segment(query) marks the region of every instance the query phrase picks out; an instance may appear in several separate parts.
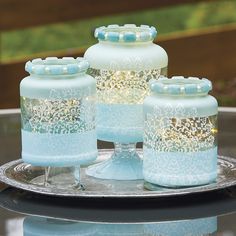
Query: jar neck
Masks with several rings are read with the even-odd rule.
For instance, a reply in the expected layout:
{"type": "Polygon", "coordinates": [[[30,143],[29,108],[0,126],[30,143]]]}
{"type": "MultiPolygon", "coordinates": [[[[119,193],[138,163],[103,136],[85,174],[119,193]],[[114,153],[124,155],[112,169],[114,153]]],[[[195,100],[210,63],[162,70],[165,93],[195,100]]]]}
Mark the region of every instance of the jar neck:
{"type": "Polygon", "coordinates": [[[50,74],[48,75],[42,74],[44,75],[42,75],[31,73],[30,76],[34,78],[46,80],[56,80],[71,79],[79,78],[84,76],[85,75],[84,71],[83,73],[67,74],[51,75],[50,74]]]}
{"type": "Polygon", "coordinates": [[[144,46],[153,44],[153,41],[152,40],[143,42],[138,41],[132,42],[115,42],[109,41],[99,40],[99,44],[113,46],[120,46],[129,47],[140,46],[144,46]]]}
{"type": "Polygon", "coordinates": [[[199,93],[193,94],[175,94],[177,95],[171,94],[162,94],[152,93],[153,96],[164,98],[178,99],[181,98],[181,99],[186,98],[186,99],[193,98],[200,98],[205,97],[209,95],[208,93],[204,93],[198,94],[199,93]]]}

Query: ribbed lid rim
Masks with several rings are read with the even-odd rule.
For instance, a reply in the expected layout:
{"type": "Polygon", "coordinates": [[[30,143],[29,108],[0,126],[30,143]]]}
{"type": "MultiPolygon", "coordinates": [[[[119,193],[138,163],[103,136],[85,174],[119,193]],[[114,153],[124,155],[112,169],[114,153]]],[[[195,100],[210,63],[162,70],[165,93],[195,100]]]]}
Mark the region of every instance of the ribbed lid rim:
{"type": "Polygon", "coordinates": [[[31,61],[26,62],[25,67],[25,69],[28,73],[38,75],[70,75],[80,73],[85,73],[89,67],[89,64],[87,60],[81,57],[74,58],[72,57],[65,57],[61,58],[53,57],[48,57],[44,59],[38,58],[34,59],[31,61]]]}
{"type": "Polygon", "coordinates": [[[126,24],[121,26],[114,24],[112,25],[108,25],[107,27],[103,26],[100,27],[95,30],[94,36],[99,40],[103,41],[120,42],[128,42],[126,43],[133,42],[142,42],[153,41],[155,37],[156,39],[157,33],[156,27],[145,25],[136,26],[135,24],[126,24]]]}
{"type": "Polygon", "coordinates": [[[182,76],[174,76],[170,78],[164,77],[165,76],[161,77],[157,80],[153,79],[149,81],[149,85],[152,92],[158,94],[180,95],[183,94],[187,95],[202,94],[206,94],[210,91],[212,90],[212,85],[211,81],[205,78],[192,77],[188,77],[186,78],[182,76]]]}

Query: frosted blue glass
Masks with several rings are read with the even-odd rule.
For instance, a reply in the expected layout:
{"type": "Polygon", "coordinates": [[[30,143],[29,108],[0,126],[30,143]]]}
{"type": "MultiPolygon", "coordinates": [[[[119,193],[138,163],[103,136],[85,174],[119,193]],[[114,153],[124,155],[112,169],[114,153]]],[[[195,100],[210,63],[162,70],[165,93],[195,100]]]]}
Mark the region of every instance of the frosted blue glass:
{"type": "Polygon", "coordinates": [[[94,161],[97,156],[97,142],[95,114],[96,112],[95,100],[96,96],[96,83],[93,77],[86,74],[89,64],[84,58],[79,58],[65,57],[61,58],[53,57],[48,57],[44,59],[39,58],[26,62],[25,69],[30,75],[24,78],[20,83],[22,143],[22,157],[23,161],[35,166],[45,166],[45,172],[43,182],[38,184],[50,185],[62,189],[66,188],[67,190],[71,188],[84,189],[83,185],[80,184],[79,167],[82,164],[88,164],[94,161]],[[61,175],[65,169],[69,170],[72,177],[65,180],[61,175]],[[75,165],[77,169],[74,169],[75,165]]]}
{"type": "MultiPolygon", "coordinates": [[[[217,124],[217,109],[218,107],[216,99],[208,94],[212,87],[211,82],[205,78],[201,79],[194,77],[185,78],[182,76],[175,76],[169,79],[165,77],[161,77],[158,81],[150,80],[150,88],[153,93],[144,100],[144,145],[143,172],[145,181],[153,184],[171,187],[191,186],[207,184],[216,180],[217,176],[217,135],[218,131],[217,124]]],[[[155,189],[155,185],[149,188],[155,189]]]]}
{"type": "Polygon", "coordinates": [[[100,178],[107,179],[112,179],[115,174],[116,180],[128,180],[139,179],[143,179],[142,168],[142,159],[137,155],[136,150],[136,145],[134,144],[125,144],[115,143],[115,150],[111,158],[103,162],[98,163],[87,168],[86,173],[91,176],[95,175],[93,174],[98,174],[100,178]],[[102,170],[106,170],[105,172],[102,170]]]}
{"type": "Polygon", "coordinates": [[[97,140],[95,125],[95,117],[96,109],[95,104],[96,84],[94,79],[85,73],[89,66],[88,62],[82,58],[76,58],[66,57],[61,59],[54,57],[49,57],[43,60],[41,59],[35,59],[26,63],[25,69],[31,74],[22,80],[20,85],[21,103],[22,133],[22,157],[24,161],[33,165],[44,166],[58,167],[79,165],[91,162],[96,158],[97,152],[97,140]]]}
{"type": "Polygon", "coordinates": [[[147,25],[136,26],[135,24],[126,24],[121,26],[115,25],[102,26],[96,29],[94,35],[99,42],[86,50],[84,56],[90,64],[88,73],[96,79],[97,93],[97,127],[98,139],[114,143],[115,149],[114,153],[110,159],[92,167],[85,173],[96,178],[122,180],[133,180],[142,178],[142,172],[140,167],[143,161],[135,154],[133,149],[137,142],[143,142],[143,116],[142,105],[144,99],[149,93],[148,81],[152,79],[158,79],[160,75],[166,75],[168,62],[168,57],[164,49],[152,42],[156,35],[156,29],[147,25]],[[130,161],[122,161],[128,157],[130,161]],[[119,175],[115,174],[119,171],[119,175]]]}
{"type": "Polygon", "coordinates": [[[143,139],[143,109],[141,104],[97,104],[97,127],[98,139],[106,141],[115,142],[126,143],[141,142],[143,139]]]}
{"type": "Polygon", "coordinates": [[[212,148],[204,151],[192,152],[185,153],[181,152],[157,152],[154,150],[144,147],[144,156],[147,157],[144,162],[143,166],[144,170],[143,174],[145,180],[151,183],[160,185],[165,186],[173,186],[171,187],[180,186],[197,185],[206,184],[212,182],[216,179],[217,173],[217,147],[212,148]]]}
{"type": "Polygon", "coordinates": [[[96,131],[94,130],[89,131],[81,133],[61,134],[36,133],[22,130],[22,157],[24,162],[39,166],[71,166],[89,163],[95,159],[97,155],[97,146],[95,141],[96,139],[96,131]]]}
{"type": "MultiPolygon", "coordinates": [[[[25,162],[35,165],[44,166],[66,166],[90,163],[96,158],[97,150],[96,143],[97,136],[95,126],[95,100],[93,96],[89,96],[81,99],[58,99],[53,98],[47,99],[34,99],[25,97],[21,97],[22,127],[22,157],[25,162]]],[[[64,92],[65,96],[69,93],[64,92]]],[[[78,96],[80,94],[75,92],[78,96]]]]}

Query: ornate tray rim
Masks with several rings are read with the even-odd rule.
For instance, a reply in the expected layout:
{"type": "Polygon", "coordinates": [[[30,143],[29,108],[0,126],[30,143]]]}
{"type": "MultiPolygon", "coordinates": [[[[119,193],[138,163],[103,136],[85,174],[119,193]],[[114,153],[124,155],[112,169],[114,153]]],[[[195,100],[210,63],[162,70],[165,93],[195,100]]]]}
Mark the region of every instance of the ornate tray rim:
{"type": "MultiPolygon", "coordinates": [[[[31,184],[22,183],[15,179],[9,178],[6,174],[7,169],[12,167],[23,163],[22,159],[17,159],[19,160],[12,161],[5,164],[0,167],[0,181],[6,184],[16,188],[36,193],[46,195],[62,197],[90,198],[94,198],[98,199],[100,198],[104,199],[115,198],[121,198],[125,199],[130,198],[143,198],[148,199],[152,198],[169,197],[184,195],[194,194],[220,190],[236,185],[236,177],[232,179],[228,180],[228,179],[222,181],[218,184],[212,184],[200,186],[185,188],[172,189],[168,189],[164,191],[148,191],[148,189],[145,193],[129,192],[130,193],[122,192],[117,193],[111,192],[112,193],[97,192],[95,195],[94,191],[79,191],[75,193],[66,193],[45,191],[45,188],[31,184]]],[[[229,157],[223,156],[218,156],[218,164],[220,160],[225,161],[236,166],[236,158],[229,157]]],[[[105,152],[110,150],[102,150],[105,152]]],[[[236,173],[236,167],[235,170],[236,173]]]]}

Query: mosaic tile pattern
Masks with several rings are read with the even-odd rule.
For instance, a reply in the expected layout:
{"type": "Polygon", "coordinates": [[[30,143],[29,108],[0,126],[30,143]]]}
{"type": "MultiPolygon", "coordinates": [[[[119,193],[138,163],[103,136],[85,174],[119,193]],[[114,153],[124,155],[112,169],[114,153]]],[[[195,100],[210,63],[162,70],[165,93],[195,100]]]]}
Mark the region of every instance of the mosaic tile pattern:
{"type": "Polygon", "coordinates": [[[96,79],[97,83],[97,95],[99,103],[116,104],[142,104],[145,97],[149,94],[149,90],[148,81],[152,79],[156,79],[162,74],[162,69],[158,69],[139,71],[124,71],[108,70],[104,70],[89,68],[88,73],[96,79]]]}

